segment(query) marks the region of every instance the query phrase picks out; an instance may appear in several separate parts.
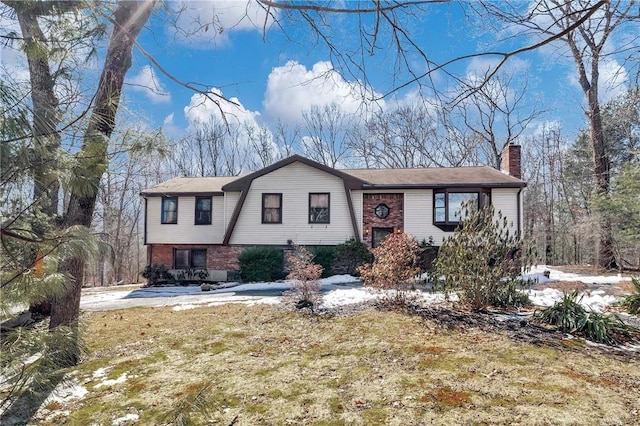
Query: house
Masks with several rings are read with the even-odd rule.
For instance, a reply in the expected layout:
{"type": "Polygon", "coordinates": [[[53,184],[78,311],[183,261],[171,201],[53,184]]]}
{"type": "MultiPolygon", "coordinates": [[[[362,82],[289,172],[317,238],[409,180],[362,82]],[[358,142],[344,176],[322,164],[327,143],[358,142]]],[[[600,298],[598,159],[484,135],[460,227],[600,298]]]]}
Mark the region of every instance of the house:
{"type": "Polygon", "coordinates": [[[520,145],[507,145],[502,154],[502,172],[486,166],[475,167],[396,169],[364,169],[342,170],[331,168],[297,155],[292,156],[260,170],[238,177],[177,177],[141,192],[145,200],[145,220],[144,237],[149,264],[163,264],[172,269],[207,269],[212,280],[225,280],[229,271],[238,271],[238,256],[245,247],[267,245],[286,247],[293,242],[302,245],[337,245],[353,237],[374,248],[390,232],[406,232],[421,240],[433,240],[437,246],[458,226],[460,204],[467,199],[475,200],[480,208],[490,204],[506,216],[515,232],[520,232],[522,224],[522,191],[526,184],[520,179],[520,145]]]}

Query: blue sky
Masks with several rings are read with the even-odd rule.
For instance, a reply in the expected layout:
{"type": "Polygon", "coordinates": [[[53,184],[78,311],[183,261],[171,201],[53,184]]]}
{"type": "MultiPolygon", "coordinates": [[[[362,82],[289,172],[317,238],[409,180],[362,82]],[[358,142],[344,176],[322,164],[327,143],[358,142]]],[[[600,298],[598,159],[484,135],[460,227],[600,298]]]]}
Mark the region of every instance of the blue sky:
{"type": "MultiPolygon", "coordinates": [[[[361,101],[351,93],[362,89],[363,75],[334,73],[329,80],[316,78],[333,68],[344,71],[322,42],[315,43],[313,34],[304,23],[282,19],[287,34],[267,19],[267,32],[263,31],[264,14],[249,0],[227,1],[171,1],[166,4],[175,11],[184,6],[184,13],[168,15],[163,11],[156,13],[139,38],[140,45],[168,72],[183,82],[188,82],[233,100],[238,106],[223,103],[221,108],[237,119],[271,127],[279,120],[289,124],[300,124],[302,111],[313,105],[340,104],[345,112],[360,111],[361,101]]],[[[585,123],[582,107],[584,97],[577,84],[574,64],[554,45],[512,58],[504,69],[512,75],[514,86],[527,85],[522,111],[535,107],[546,111],[530,123],[527,134],[533,134],[545,126],[560,124],[567,139],[572,140],[585,123]]],[[[127,76],[123,106],[150,128],[163,127],[166,133],[177,138],[185,134],[194,121],[218,114],[218,108],[203,97],[171,81],[139,51],[134,51],[134,63],[127,76]]],[[[505,51],[522,46],[531,41],[519,36],[512,45],[495,44],[503,34],[490,30],[465,11],[457,1],[425,5],[419,20],[406,20],[401,22],[432,61],[438,64],[459,56],[497,48],[505,51]]],[[[377,96],[385,94],[407,80],[408,75],[394,73],[394,53],[384,35],[379,40],[375,55],[367,58],[367,76],[372,85],[366,89],[377,96]]],[[[357,16],[333,15],[328,20],[336,44],[347,51],[358,45],[357,16]]],[[[601,71],[605,86],[601,92],[602,100],[606,101],[623,93],[626,84],[625,73],[614,82],[608,78],[623,69],[613,56],[603,64],[601,71]]],[[[481,74],[497,62],[498,57],[482,57],[455,63],[446,69],[465,80],[481,74]]],[[[421,91],[418,85],[412,84],[380,100],[379,107],[386,109],[418,97],[431,98],[435,95],[427,88],[421,91]]],[[[447,94],[454,88],[454,82],[442,72],[433,73],[433,83],[438,91],[447,94]]],[[[418,73],[424,71],[424,63],[410,56],[410,66],[418,73]]],[[[7,61],[12,59],[4,49],[7,61]]]]}

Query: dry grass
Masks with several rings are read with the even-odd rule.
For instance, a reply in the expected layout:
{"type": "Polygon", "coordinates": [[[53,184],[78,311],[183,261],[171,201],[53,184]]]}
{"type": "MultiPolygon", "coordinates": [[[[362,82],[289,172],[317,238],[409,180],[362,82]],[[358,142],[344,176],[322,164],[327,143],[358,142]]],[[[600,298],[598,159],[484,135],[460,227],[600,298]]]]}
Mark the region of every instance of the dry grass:
{"type": "Polygon", "coordinates": [[[139,417],[135,424],[154,425],[172,423],[258,425],[329,425],[514,424],[633,424],[640,416],[640,362],[637,357],[626,358],[601,354],[579,344],[577,349],[544,347],[518,342],[504,334],[486,332],[477,328],[445,329],[430,321],[403,314],[370,309],[356,315],[327,318],[308,317],[267,306],[226,305],[175,312],[168,308],[143,308],[87,315],[86,339],[91,353],[70,376],[90,391],[82,400],[54,405],[55,411],[42,410],[35,424],[112,425],[114,420],[135,412],[139,417]],[[103,386],[104,380],[121,378],[126,373],[125,383],[103,386]],[[107,367],[107,377],[93,377],[97,369],[107,367]]]}

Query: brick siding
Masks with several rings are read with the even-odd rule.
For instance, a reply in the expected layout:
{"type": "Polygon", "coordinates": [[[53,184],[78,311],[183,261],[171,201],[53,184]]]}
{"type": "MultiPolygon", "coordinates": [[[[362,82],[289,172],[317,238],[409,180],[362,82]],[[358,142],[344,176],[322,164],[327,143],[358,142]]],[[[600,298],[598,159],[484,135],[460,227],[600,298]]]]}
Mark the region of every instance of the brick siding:
{"type": "Polygon", "coordinates": [[[363,242],[371,248],[372,242],[372,228],[393,228],[395,233],[404,229],[404,193],[380,193],[378,194],[364,194],[363,201],[363,242]],[[375,209],[380,204],[386,204],[389,208],[389,215],[383,219],[376,216],[375,209]]]}
{"type": "Polygon", "coordinates": [[[230,271],[235,271],[239,270],[238,257],[244,248],[237,246],[210,245],[194,244],[196,245],[183,244],[177,245],[167,244],[152,244],[147,247],[147,258],[149,264],[161,264],[166,265],[170,270],[174,266],[173,251],[175,248],[180,249],[207,249],[207,269],[230,271]]]}
{"type": "Polygon", "coordinates": [[[507,144],[509,145],[505,146],[501,154],[501,169],[506,172],[510,175],[516,178],[520,179],[522,178],[521,171],[521,146],[512,144],[507,144]]]}

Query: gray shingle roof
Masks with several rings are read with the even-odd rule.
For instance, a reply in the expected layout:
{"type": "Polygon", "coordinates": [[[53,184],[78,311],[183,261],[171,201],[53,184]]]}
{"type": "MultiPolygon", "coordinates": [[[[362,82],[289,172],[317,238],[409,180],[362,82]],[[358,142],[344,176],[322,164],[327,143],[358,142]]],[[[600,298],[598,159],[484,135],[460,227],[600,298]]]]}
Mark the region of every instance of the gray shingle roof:
{"type": "MultiPolygon", "coordinates": [[[[362,189],[389,188],[424,188],[478,186],[493,187],[523,187],[527,185],[521,180],[487,166],[473,167],[429,168],[395,169],[345,169],[333,170],[335,174],[348,179],[347,175],[354,178],[353,183],[356,188],[362,185],[362,189]]],[[[245,180],[270,172],[272,166],[255,172],[240,176],[216,177],[180,177],[174,178],[143,191],[140,195],[156,196],[178,194],[222,194],[224,186],[230,184],[226,189],[240,190],[245,180]]],[[[298,155],[273,165],[279,167],[295,161],[302,161],[298,155]]],[[[315,165],[313,161],[304,158],[304,163],[315,165]]],[[[329,169],[325,166],[318,165],[322,170],[329,169]]]]}
{"type": "Polygon", "coordinates": [[[149,195],[153,196],[178,194],[203,194],[218,193],[222,194],[222,186],[239,178],[238,176],[221,176],[217,177],[177,177],[161,183],[143,191],[140,195],[149,195]]]}
{"type": "Polygon", "coordinates": [[[446,186],[475,186],[479,185],[490,186],[520,187],[525,185],[523,181],[487,166],[474,167],[434,168],[392,169],[361,169],[343,170],[341,171],[378,187],[383,186],[433,187],[446,186]]]}

